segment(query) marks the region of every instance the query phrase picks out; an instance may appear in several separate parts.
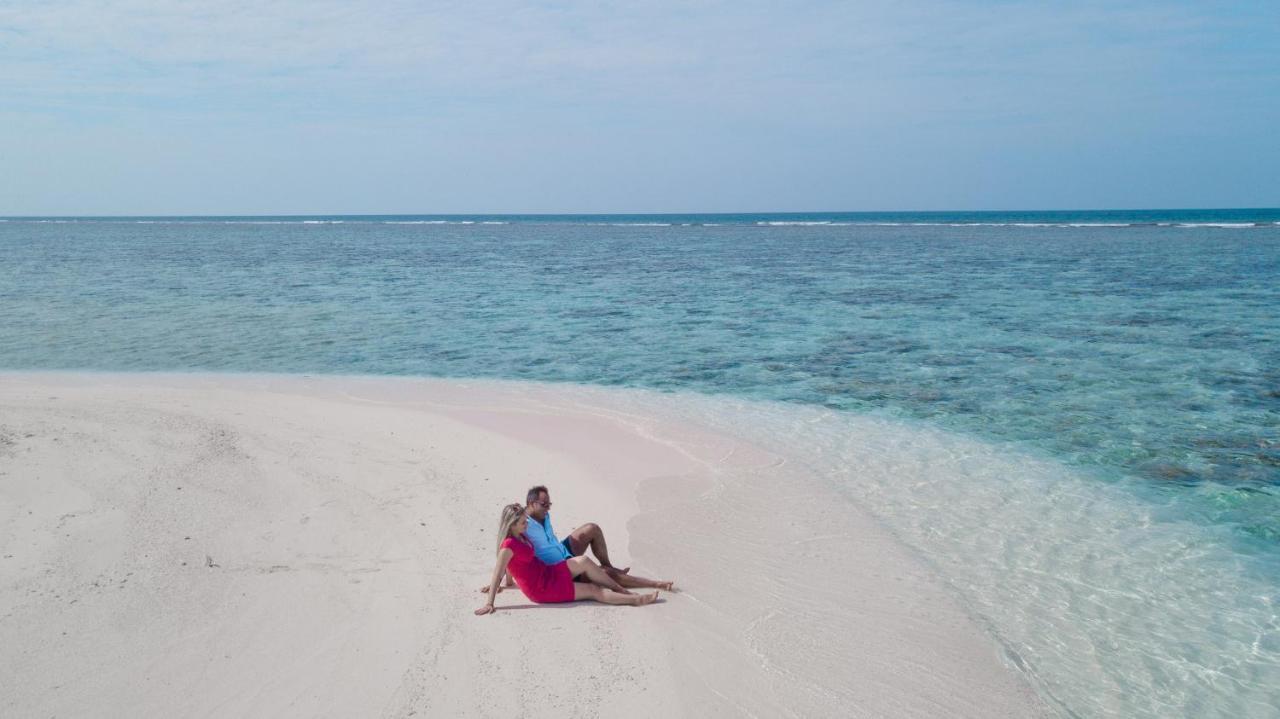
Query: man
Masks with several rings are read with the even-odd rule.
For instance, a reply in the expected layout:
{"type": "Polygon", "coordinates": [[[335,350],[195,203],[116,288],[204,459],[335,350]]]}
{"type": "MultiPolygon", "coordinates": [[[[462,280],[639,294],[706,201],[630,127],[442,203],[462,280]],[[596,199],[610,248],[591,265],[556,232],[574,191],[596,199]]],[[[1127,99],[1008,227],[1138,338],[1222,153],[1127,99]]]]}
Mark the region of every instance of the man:
{"type": "Polygon", "coordinates": [[[562,540],[557,540],[552,527],[549,512],[552,505],[547,487],[539,485],[528,490],[526,497],[526,511],[529,522],[526,533],[533,545],[536,556],[545,564],[552,565],[584,554],[589,547],[603,569],[617,580],[617,575],[625,575],[630,568],[616,569],[610,562],[605,538],[600,527],[594,523],[585,524],[574,530],[562,540]]]}
{"type": "MultiPolygon", "coordinates": [[[[529,489],[526,495],[526,515],[528,519],[526,534],[533,546],[535,554],[544,564],[553,565],[584,554],[589,548],[605,572],[623,588],[650,587],[652,583],[644,583],[627,577],[630,567],[619,569],[611,564],[603,531],[596,523],[588,523],[577,528],[561,540],[557,540],[552,527],[549,512],[552,505],[547,487],[540,485],[529,489]]],[[[499,587],[499,591],[514,586],[514,581],[508,572],[504,585],[499,587]]],[[[489,591],[487,584],[479,590],[485,592],[489,591]]]]}

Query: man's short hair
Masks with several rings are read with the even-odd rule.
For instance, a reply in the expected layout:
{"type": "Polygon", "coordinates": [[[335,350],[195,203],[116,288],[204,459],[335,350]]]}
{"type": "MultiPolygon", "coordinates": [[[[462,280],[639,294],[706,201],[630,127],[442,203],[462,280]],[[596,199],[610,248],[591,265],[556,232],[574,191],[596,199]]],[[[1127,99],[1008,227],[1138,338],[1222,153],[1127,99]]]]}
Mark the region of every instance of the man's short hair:
{"type": "Polygon", "coordinates": [[[539,485],[531,488],[527,491],[526,498],[526,505],[531,504],[538,499],[543,492],[549,494],[546,486],[539,485]]]}

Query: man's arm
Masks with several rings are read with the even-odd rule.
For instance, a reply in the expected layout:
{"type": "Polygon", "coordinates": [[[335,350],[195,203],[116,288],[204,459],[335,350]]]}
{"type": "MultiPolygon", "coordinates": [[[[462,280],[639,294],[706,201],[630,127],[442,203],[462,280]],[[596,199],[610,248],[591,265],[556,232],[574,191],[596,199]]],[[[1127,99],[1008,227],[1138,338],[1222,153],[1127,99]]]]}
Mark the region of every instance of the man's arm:
{"type": "Polygon", "coordinates": [[[547,514],[541,523],[530,517],[526,534],[532,543],[535,555],[538,559],[547,564],[555,564],[567,559],[566,553],[554,535],[549,514],[547,514]]]}

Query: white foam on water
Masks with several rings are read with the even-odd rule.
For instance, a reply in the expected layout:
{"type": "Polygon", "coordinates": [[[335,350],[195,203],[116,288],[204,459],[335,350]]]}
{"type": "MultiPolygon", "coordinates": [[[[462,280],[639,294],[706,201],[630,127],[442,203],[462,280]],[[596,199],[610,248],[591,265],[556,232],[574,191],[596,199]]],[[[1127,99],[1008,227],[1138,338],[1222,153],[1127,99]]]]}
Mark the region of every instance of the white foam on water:
{"type": "MultiPolygon", "coordinates": [[[[408,221],[386,220],[378,222],[378,224],[395,225],[469,225],[478,224],[474,220],[414,220],[408,221]]],[[[486,221],[479,224],[494,225],[499,225],[510,224],[506,222],[486,221]]]]}
{"type": "Polygon", "coordinates": [[[1046,698],[1069,715],[1084,717],[1280,717],[1280,569],[1273,552],[1246,552],[1228,527],[1198,524],[1145,484],[1111,484],[1043,457],[927,427],[810,407],[716,397],[609,391],[612,404],[630,403],[638,414],[698,423],[785,456],[793,468],[800,464],[878,519],[900,540],[937,571],[1046,698]]]}
{"type": "MultiPolygon", "coordinates": [[[[1185,223],[1163,222],[1148,223],[1140,222],[901,222],[873,222],[871,223],[817,223],[821,224],[855,224],[890,227],[899,226],[922,227],[1006,227],[1029,228],[1114,228],[1157,227],[1173,227],[1196,228],[1200,227],[1223,228],[1246,228],[1268,226],[1263,223],[1246,222],[1242,223],[1213,222],[1207,223],[1185,223]]],[[[786,223],[762,223],[758,225],[786,223]]],[[[1280,226],[1279,221],[1275,225],[1280,226]]]]}

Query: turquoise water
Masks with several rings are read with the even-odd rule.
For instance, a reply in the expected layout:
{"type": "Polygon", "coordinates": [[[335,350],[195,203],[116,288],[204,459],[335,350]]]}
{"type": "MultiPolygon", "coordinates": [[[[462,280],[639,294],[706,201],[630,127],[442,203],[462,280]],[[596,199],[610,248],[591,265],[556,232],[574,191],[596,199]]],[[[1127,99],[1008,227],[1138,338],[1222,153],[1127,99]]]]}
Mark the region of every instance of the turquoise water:
{"type": "Polygon", "coordinates": [[[1043,676],[1079,676],[1054,692],[1069,711],[1089,716],[1154,716],[1238,706],[1212,697],[1250,696],[1239,714],[1264,716],[1280,703],[1255,685],[1277,677],[1280,523],[1280,210],[756,215],[19,219],[0,220],[0,368],[354,373],[528,379],[683,391],[785,403],[827,419],[806,424],[787,414],[760,420],[827,459],[820,469],[889,519],[912,545],[940,558],[970,600],[997,623],[1012,612],[991,588],[1043,597],[1018,609],[1024,628],[996,627],[1043,676]],[[892,471],[869,483],[837,468],[852,461],[829,417],[873,417],[948,431],[983,442],[952,452],[979,461],[971,487],[892,488],[892,471]],[[1070,663],[1081,646],[1038,646],[1036,630],[1059,636],[1079,636],[1096,656],[1110,637],[1131,637],[1137,656],[1166,653],[1190,664],[1161,671],[1136,660],[1097,670],[1104,681],[1070,663]],[[994,521],[978,497],[1016,497],[1029,511],[1011,524],[1043,535],[1020,549],[975,540],[994,521]],[[1117,601],[1152,608],[1174,595],[1204,626],[1160,633],[1141,621],[1120,622],[1117,601]],[[1085,547],[1104,535],[1118,538],[1105,550],[1127,559],[1104,570],[1061,547],[1085,547]],[[1089,702],[1089,693],[1176,695],[1189,686],[1182,702],[1089,702]],[[1079,584],[1115,591],[1110,613],[1090,613],[1079,584]],[[1012,451],[1066,468],[1025,472],[999,463],[1012,451]],[[1072,515],[1035,499],[1063,492],[1089,515],[1072,515]],[[1048,557],[1074,588],[1055,595],[1041,560],[1048,557]],[[1027,617],[1054,610],[1077,628],[1038,626],[1027,617]],[[929,510],[928,496],[947,497],[951,511],[929,510]],[[1130,522],[1137,533],[1107,534],[1130,522]],[[1200,635],[1192,651],[1175,648],[1200,635]]]}
{"type": "Polygon", "coordinates": [[[307,225],[304,220],[0,222],[0,367],[313,372],[500,377],[691,389],[915,418],[985,437],[1031,444],[1063,460],[1176,488],[1215,485],[1245,498],[1224,500],[1213,519],[1238,523],[1243,531],[1280,540],[1272,512],[1252,517],[1247,507],[1280,484],[1280,210],[1166,216],[1167,228],[1151,213],[1016,213],[1019,224],[1148,222],[1141,226],[950,226],[944,222],[1010,222],[1009,213],[986,216],[817,215],[813,222],[935,222],[929,225],[757,225],[761,222],[805,222],[791,216],[722,216],[474,219],[477,224],[392,224],[400,222],[469,221],[398,218],[307,225]],[[719,225],[651,226],[626,223],[713,221],[719,225]]]}

